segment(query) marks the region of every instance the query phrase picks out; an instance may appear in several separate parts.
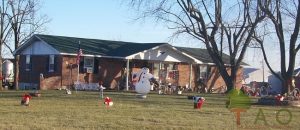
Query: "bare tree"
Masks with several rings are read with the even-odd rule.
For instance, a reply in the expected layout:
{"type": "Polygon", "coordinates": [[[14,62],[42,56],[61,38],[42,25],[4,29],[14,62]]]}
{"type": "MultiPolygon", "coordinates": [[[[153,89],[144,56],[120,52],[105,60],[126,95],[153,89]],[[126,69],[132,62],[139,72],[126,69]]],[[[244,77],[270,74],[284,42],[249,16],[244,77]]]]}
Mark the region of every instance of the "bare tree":
{"type": "Polygon", "coordinates": [[[295,65],[296,56],[300,48],[299,40],[300,14],[300,4],[299,6],[300,1],[298,0],[259,0],[259,6],[261,9],[267,16],[271,22],[276,34],[274,37],[277,37],[278,43],[280,50],[280,74],[276,73],[269,63],[270,56],[267,56],[265,47],[267,43],[265,43],[261,37],[255,37],[255,38],[261,46],[265,62],[272,73],[283,82],[283,93],[290,92],[293,73],[295,65]]]}
{"type": "MultiPolygon", "coordinates": [[[[12,32],[13,42],[13,46],[9,45],[10,44],[5,44],[8,49],[13,53],[14,49],[18,48],[18,47],[31,37],[33,33],[37,33],[37,32],[42,30],[43,25],[49,21],[47,17],[45,15],[38,17],[35,16],[39,8],[39,1],[35,0],[10,0],[8,3],[9,8],[10,12],[8,15],[10,18],[10,27],[12,32]]],[[[19,88],[18,80],[19,72],[19,56],[15,54],[14,71],[14,86],[17,91],[19,88]]]]}
{"type": "Polygon", "coordinates": [[[257,4],[257,1],[249,0],[238,0],[234,1],[210,0],[162,0],[154,2],[145,0],[131,0],[132,7],[136,7],[137,11],[142,12],[142,17],[153,17],[157,20],[166,22],[169,28],[176,30],[174,34],[179,35],[183,33],[186,33],[195,38],[201,43],[205,44],[209,54],[219,71],[227,86],[227,92],[234,88],[236,83],[237,73],[243,59],[248,46],[252,40],[255,29],[258,23],[263,20],[265,16],[261,12],[257,4]],[[223,51],[230,55],[229,64],[225,64],[226,62],[223,57],[223,51]]]}
{"type": "Polygon", "coordinates": [[[5,44],[8,40],[10,36],[11,32],[10,23],[11,19],[9,18],[7,14],[8,10],[7,1],[3,0],[1,1],[0,10],[0,75],[1,79],[0,84],[0,90],[2,90],[2,77],[3,79],[2,74],[3,76],[2,71],[2,60],[3,62],[2,51],[3,45],[5,45],[5,44]]]}

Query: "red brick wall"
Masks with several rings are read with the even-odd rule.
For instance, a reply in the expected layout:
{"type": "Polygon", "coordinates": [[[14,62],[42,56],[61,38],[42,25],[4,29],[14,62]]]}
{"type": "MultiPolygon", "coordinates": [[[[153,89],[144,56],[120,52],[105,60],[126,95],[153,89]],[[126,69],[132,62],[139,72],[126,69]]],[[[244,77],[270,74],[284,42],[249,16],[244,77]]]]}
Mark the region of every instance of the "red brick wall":
{"type": "MultiPolygon", "coordinates": [[[[210,74],[209,78],[207,82],[207,86],[208,88],[212,88],[216,89],[222,86],[226,86],[226,85],[223,79],[219,73],[219,72],[215,66],[211,66],[210,70],[210,74]]],[[[187,84],[189,84],[190,70],[190,65],[188,64],[181,64],[178,66],[179,74],[179,80],[178,82],[179,86],[184,86],[187,84]]],[[[197,85],[197,80],[199,75],[196,73],[198,73],[197,70],[198,65],[193,65],[192,72],[192,76],[191,85],[193,89],[197,85]]],[[[236,87],[241,87],[242,83],[242,77],[243,73],[242,72],[242,68],[241,68],[238,70],[236,87]]],[[[229,69],[228,72],[230,73],[229,69]]]]}
{"type": "Polygon", "coordinates": [[[47,55],[37,55],[39,56],[33,55],[31,56],[31,60],[32,66],[30,71],[26,71],[26,67],[25,69],[26,63],[26,57],[25,55],[21,55],[20,58],[20,71],[19,82],[28,83],[40,84],[40,74],[43,74],[44,80],[46,82],[42,84],[45,86],[40,89],[47,88],[56,88],[61,86],[61,65],[62,57],[60,56],[55,56],[56,60],[55,66],[55,71],[53,72],[49,72],[48,64],[49,56],[47,55]]]}
{"type": "MultiPolygon", "coordinates": [[[[178,85],[181,86],[186,86],[186,84],[189,84],[190,72],[190,65],[186,64],[179,64],[178,67],[179,74],[179,78],[178,85]]],[[[192,86],[194,86],[193,83],[192,86]]]]}
{"type": "MultiPolygon", "coordinates": [[[[62,65],[62,86],[66,86],[68,87],[73,86],[74,82],[78,81],[77,80],[78,70],[76,62],[76,56],[63,56],[62,65]]],[[[79,81],[82,82],[84,81],[82,80],[84,75],[83,74],[79,74],[79,81]]]]}
{"type": "Polygon", "coordinates": [[[44,80],[41,80],[41,84],[40,86],[41,88],[39,89],[43,90],[52,89],[57,89],[61,87],[62,86],[61,83],[61,76],[50,76],[52,77],[44,78],[44,80]]]}
{"type": "Polygon", "coordinates": [[[227,86],[226,85],[217,68],[212,66],[210,69],[210,73],[209,78],[207,82],[207,87],[208,91],[210,89],[216,89],[223,86],[227,86]]]}
{"type": "Polygon", "coordinates": [[[126,68],[126,61],[125,61],[118,59],[100,59],[99,62],[99,78],[105,83],[103,84],[107,87],[110,87],[112,89],[116,89],[118,86],[118,82],[121,81],[122,77],[121,77],[123,72],[122,69],[125,68],[126,68]]]}
{"type": "MultiPolygon", "coordinates": [[[[210,77],[207,83],[208,88],[212,88],[216,89],[223,86],[227,86],[226,85],[224,81],[217,68],[218,67],[213,66],[212,68],[211,66],[210,77]]],[[[241,67],[240,69],[238,69],[236,80],[236,86],[234,87],[240,88],[242,86],[242,82],[243,70],[241,67]]],[[[230,71],[231,72],[229,68],[228,67],[227,71],[230,75],[230,71]]]]}
{"type": "MultiPolygon", "coordinates": [[[[118,87],[118,83],[121,79],[122,68],[126,62],[122,60],[118,59],[111,59],[97,58],[94,60],[98,60],[99,66],[95,66],[93,67],[98,67],[98,72],[96,73],[87,73],[85,72],[79,73],[79,81],[82,82],[97,83],[101,80],[103,82],[104,86],[109,88],[114,89],[118,87]]],[[[76,61],[76,57],[74,56],[64,56],[63,61],[62,79],[63,85],[68,86],[71,82],[71,86],[73,83],[77,81],[78,70],[77,68],[76,61]],[[70,62],[71,63],[73,64],[71,66],[70,62]]]]}
{"type": "MultiPolygon", "coordinates": [[[[78,72],[76,62],[76,56],[56,56],[57,59],[56,64],[56,68],[55,72],[48,72],[48,55],[42,56],[32,56],[32,71],[25,71],[26,56],[20,56],[20,77],[19,82],[30,83],[35,83],[39,85],[40,73],[43,73],[44,77],[43,83],[41,81],[42,88],[49,89],[55,89],[59,88],[63,86],[67,87],[71,85],[72,86],[77,79],[78,72]]],[[[104,86],[112,89],[116,89],[119,83],[125,83],[125,77],[126,60],[119,59],[97,58],[99,65],[99,71],[96,73],[89,73],[91,74],[83,73],[79,73],[79,81],[83,82],[87,81],[91,83],[97,83],[101,80],[104,84],[104,86]]],[[[190,65],[188,64],[180,63],[178,66],[179,76],[179,80],[177,81],[179,86],[184,86],[189,83],[190,73],[190,65]]],[[[208,87],[217,88],[221,86],[226,86],[222,78],[216,68],[215,66],[210,69],[211,77],[208,81],[208,87]]],[[[152,64],[146,61],[136,60],[130,61],[130,66],[131,70],[129,80],[131,79],[131,72],[137,71],[147,63],[151,73],[152,64]]],[[[193,65],[192,80],[192,87],[196,87],[197,73],[197,65],[193,65]]],[[[242,69],[239,69],[237,82],[242,80],[242,69]]],[[[236,85],[241,87],[241,82],[236,85]]]]}
{"type": "MultiPolygon", "coordinates": [[[[42,56],[32,56],[32,71],[25,71],[26,61],[26,56],[21,56],[20,69],[20,77],[19,82],[25,83],[29,83],[40,84],[40,73],[43,73],[44,78],[41,83],[41,88],[48,89],[55,89],[63,87],[61,86],[67,87],[74,84],[77,80],[77,76],[78,72],[76,62],[76,56],[58,56],[56,64],[57,68],[55,72],[48,72],[48,55],[42,56]]],[[[99,71],[96,73],[86,73],[84,72],[79,74],[79,82],[83,82],[87,81],[91,83],[98,83],[100,80],[103,81],[104,85],[105,86],[112,89],[116,89],[118,86],[118,82],[121,81],[123,71],[122,71],[125,66],[126,68],[126,61],[118,59],[111,59],[97,58],[99,62],[99,67],[98,65],[99,71]]]]}
{"type": "Polygon", "coordinates": [[[296,87],[300,89],[300,76],[299,74],[296,78],[295,76],[295,83],[296,87]]]}
{"type": "Polygon", "coordinates": [[[244,72],[242,67],[241,66],[238,70],[236,80],[236,84],[235,85],[237,88],[241,88],[243,83],[243,74],[244,76],[243,72],[244,72]]]}

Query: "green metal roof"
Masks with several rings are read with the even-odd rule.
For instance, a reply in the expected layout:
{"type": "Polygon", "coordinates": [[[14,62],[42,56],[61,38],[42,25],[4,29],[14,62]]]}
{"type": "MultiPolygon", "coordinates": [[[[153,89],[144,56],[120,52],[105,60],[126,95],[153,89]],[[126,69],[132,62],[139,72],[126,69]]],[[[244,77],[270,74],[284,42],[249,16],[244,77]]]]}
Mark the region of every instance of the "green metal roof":
{"type": "MultiPolygon", "coordinates": [[[[185,53],[203,62],[204,63],[214,63],[209,54],[207,50],[208,49],[195,48],[179,47],[175,47],[176,49],[185,53]]],[[[222,58],[224,63],[226,64],[230,64],[230,59],[229,55],[223,53],[223,57],[222,58]]],[[[241,64],[243,65],[247,65],[246,63],[242,62],[241,64]]]]}
{"type": "MultiPolygon", "coordinates": [[[[100,56],[115,57],[124,58],[131,55],[151,49],[155,47],[160,46],[165,44],[168,45],[168,43],[137,43],[131,42],[115,41],[105,40],[93,39],[81,38],[61,36],[47,35],[40,34],[36,34],[33,36],[33,40],[37,38],[45,42],[51,46],[55,49],[60,53],[71,54],[77,54],[79,43],[80,41],[80,48],[82,49],[83,55],[95,55],[100,56]]],[[[175,47],[177,50],[185,53],[203,62],[204,63],[213,63],[212,59],[211,58],[206,49],[196,48],[179,47],[175,47]]],[[[28,46],[30,46],[25,44],[18,48],[14,53],[17,54],[19,53],[28,46]]],[[[229,56],[225,54],[223,54],[223,60],[225,64],[229,64],[229,56]]],[[[248,64],[242,62],[241,64],[243,65],[247,65],[248,64]]]]}
{"type": "Polygon", "coordinates": [[[196,48],[179,47],[178,47],[175,47],[176,49],[189,55],[203,62],[204,63],[213,63],[212,59],[211,59],[209,54],[208,53],[206,49],[196,48]]]}
{"type": "Polygon", "coordinates": [[[83,54],[92,55],[110,56],[121,57],[125,57],[142,51],[150,49],[154,47],[162,45],[168,43],[135,43],[131,42],[115,41],[104,40],[92,39],[80,38],[61,36],[46,35],[36,34],[35,36],[44,41],[51,46],[61,53],[65,53],[76,54],[78,49],[79,43],[80,41],[80,48],[82,49],[83,53],[83,54]]]}

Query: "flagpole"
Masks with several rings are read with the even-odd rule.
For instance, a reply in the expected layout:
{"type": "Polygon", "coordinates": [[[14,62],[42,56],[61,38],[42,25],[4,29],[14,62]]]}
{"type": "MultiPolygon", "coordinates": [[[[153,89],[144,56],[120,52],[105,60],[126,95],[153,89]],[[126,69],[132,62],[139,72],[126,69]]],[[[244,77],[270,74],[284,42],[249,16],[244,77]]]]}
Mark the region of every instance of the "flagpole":
{"type": "MultiPolygon", "coordinates": [[[[77,79],[76,84],[77,82],[77,87],[79,87],[79,63],[77,66],[78,75],[77,73],[77,79]]],[[[76,92],[77,94],[77,90],[76,88],[76,92]]]]}
{"type": "MultiPolygon", "coordinates": [[[[77,62],[77,73],[78,71],[77,76],[77,81],[76,84],[77,82],[77,86],[75,89],[77,94],[77,87],[80,87],[79,86],[79,72],[80,60],[75,62],[77,62]]],[[[79,52],[81,48],[80,47],[80,40],[79,42],[79,46],[77,54],[77,61],[79,57],[78,58],[78,54],[80,57],[79,53],[81,52],[79,52]]]]}
{"type": "MultiPolygon", "coordinates": [[[[77,84],[79,82],[79,66],[80,66],[80,61],[77,61],[78,63],[77,63],[77,71],[78,71],[78,74],[77,74],[77,84]]],[[[79,41],[79,47],[80,47],[80,41],[79,41]]],[[[79,53],[78,51],[77,53],[79,53]]],[[[77,50],[80,51],[80,50],[77,50]]],[[[80,49],[80,48],[79,49],[80,49]]],[[[77,54],[78,55],[78,54],[77,54]]],[[[78,59],[77,59],[78,60],[78,59]]]]}

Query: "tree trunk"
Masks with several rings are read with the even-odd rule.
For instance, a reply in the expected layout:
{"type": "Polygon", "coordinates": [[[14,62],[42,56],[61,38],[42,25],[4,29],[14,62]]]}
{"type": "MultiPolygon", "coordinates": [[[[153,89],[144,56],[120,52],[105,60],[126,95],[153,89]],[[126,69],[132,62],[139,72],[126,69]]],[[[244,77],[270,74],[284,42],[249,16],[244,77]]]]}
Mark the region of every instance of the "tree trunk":
{"type": "Polygon", "coordinates": [[[281,93],[282,95],[286,93],[287,91],[287,86],[286,88],[287,84],[286,80],[283,80],[282,83],[281,93]]]}
{"type": "Polygon", "coordinates": [[[231,81],[227,81],[229,82],[225,82],[227,86],[227,90],[226,93],[227,93],[233,89],[235,88],[235,86],[233,82],[231,81]]]}
{"type": "Polygon", "coordinates": [[[292,78],[286,77],[288,78],[284,78],[284,81],[281,82],[283,82],[282,93],[283,94],[287,93],[288,95],[290,93],[292,88],[291,89],[292,83],[292,78]]]}
{"type": "Polygon", "coordinates": [[[237,80],[233,79],[231,78],[236,76],[234,76],[232,76],[235,75],[235,73],[232,75],[231,73],[231,75],[227,75],[228,73],[227,74],[227,69],[226,68],[224,69],[219,69],[221,75],[227,87],[227,89],[226,93],[227,93],[231,90],[235,88],[235,81],[237,80]]]}
{"type": "Polygon", "coordinates": [[[15,71],[14,78],[14,86],[15,90],[19,90],[19,64],[20,56],[18,55],[15,56],[14,67],[14,73],[15,71]]]}
{"type": "MultiPolygon", "coordinates": [[[[3,83],[2,85],[3,81],[2,83],[4,76],[3,78],[3,74],[2,69],[3,71],[2,67],[3,69],[2,64],[2,56],[0,56],[0,69],[1,67],[0,71],[0,75],[1,79],[0,84],[0,90],[3,90],[3,83]]],[[[1,50],[2,50],[2,49],[1,48],[1,50]]],[[[1,54],[1,53],[0,52],[0,54],[1,54]]]]}

